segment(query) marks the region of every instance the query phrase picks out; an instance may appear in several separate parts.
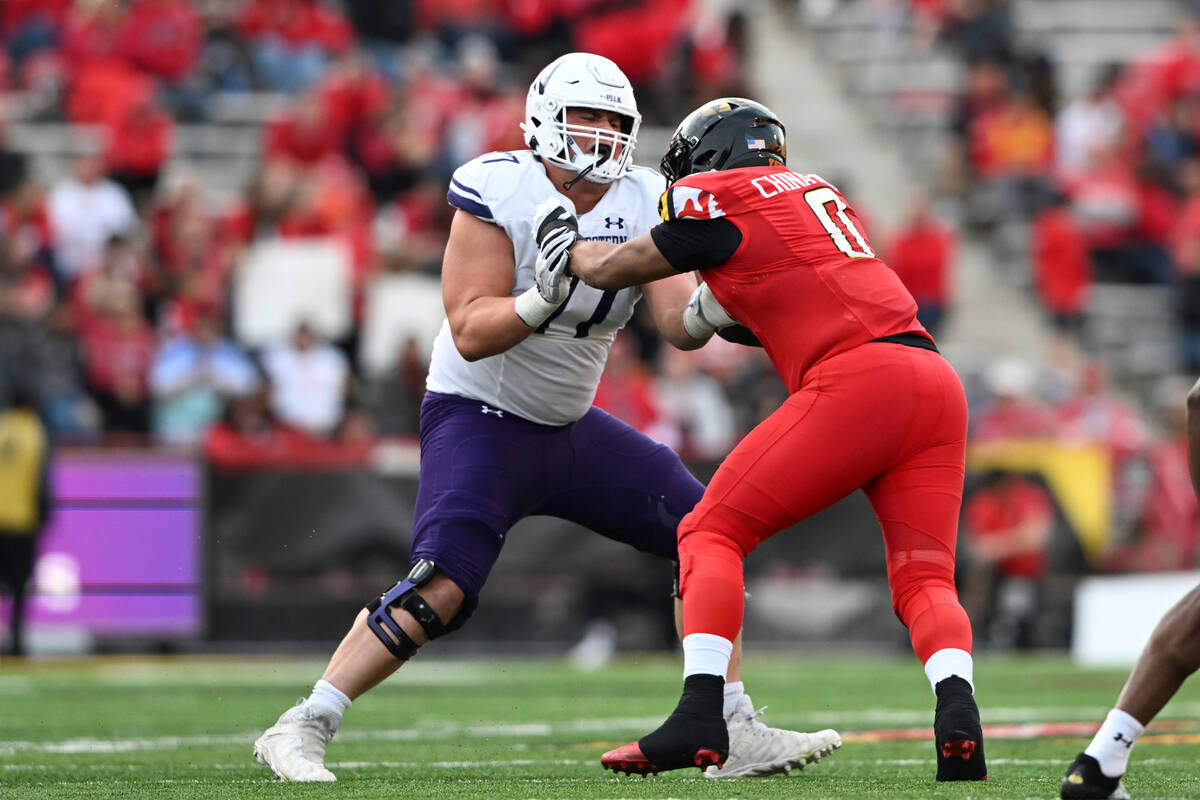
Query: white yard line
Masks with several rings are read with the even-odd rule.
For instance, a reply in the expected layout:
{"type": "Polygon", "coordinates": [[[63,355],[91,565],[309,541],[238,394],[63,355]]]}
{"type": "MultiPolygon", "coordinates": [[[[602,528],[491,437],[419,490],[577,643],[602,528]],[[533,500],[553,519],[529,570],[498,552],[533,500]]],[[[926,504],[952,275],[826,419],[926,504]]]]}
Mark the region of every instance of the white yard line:
{"type": "MultiPolygon", "coordinates": [[[[512,759],[506,760],[450,761],[421,762],[417,761],[334,761],[327,764],[328,768],[346,770],[373,769],[444,768],[448,769],[556,766],[572,766],[599,763],[592,760],[566,759],[512,759]]],[[[86,771],[116,771],[127,772],[159,769],[162,765],[139,764],[135,763],[86,765],[68,764],[6,764],[0,765],[0,771],[6,772],[19,771],[50,771],[63,770],[86,771]]],[[[237,770],[250,768],[264,769],[250,758],[245,761],[234,763],[209,763],[171,764],[172,769],[187,767],[198,769],[237,770]]]]}
{"type": "MultiPolygon", "coordinates": [[[[594,759],[497,759],[469,761],[333,761],[326,766],[335,770],[401,769],[435,768],[452,769],[598,765],[594,759]]],[[[78,771],[85,772],[134,772],[161,769],[163,765],[138,763],[80,765],[32,763],[28,764],[0,764],[0,772],[78,771]]],[[[924,767],[935,762],[932,757],[924,759],[850,759],[835,754],[830,761],[823,760],[818,769],[825,770],[835,767],[864,766],[905,766],[924,767]]],[[[221,770],[263,769],[251,759],[240,762],[227,762],[172,764],[171,769],[188,768],[200,770],[214,769],[221,770]]],[[[988,759],[989,766],[1064,766],[1068,763],[1064,758],[1054,759],[988,759]]],[[[1188,762],[1192,759],[1139,759],[1136,763],[1146,766],[1188,762]]]]}
{"type": "MultiPolygon", "coordinates": [[[[254,685],[271,687],[292,686],[301,691],[322,671],[323,662],[259,658],[243,659],[233,657],[191,658],[172,662],[146,658],[96,657],[75,662],[45,661],[45,669],[35,674],[23,672],[27,665],[18,665],[16,673],[0,674],[0,694],[53,692],[55,681],[72,682],[86,681],[90,684],[109,687],[234,686],[254,685]]],[[[460,662],[415,662],[405,666],[402,688],[398,683],[388,684],[389,688],[415,689],[440,686],[489,686],[511,683],[514,671],[508,663],[460,662]]],[[[41,666],[41,662],[30,662],[30,667],[41,666]]]]}
{"type": "Polygon", "coordinates": [[[5,675],[0,677],[0,695],[19,695],[24,696],[36,693],[36,683],[31,677],[23,676],[11,676],[5,675]]]}
{"type": "MultiPolygon", "coordinates": [[[[661,716],[609,717],[548,721],[464,723],[435,720],[418,721],[413,726],[399,729],[361,729],[350,725],[338,733],[338,741],[390,741],[441,740],[457,738],[480,739],[520,739],[587,733],[615,739],[651,729],[661,722],[661,716]]],[[[123,738],[79,737],[50,741],[0,740],[0,756],[23,752],[63,754],[103,754],[157,750],[181,750],[200,747],[249,746],[261,731],[248,731],[239,733],[202,734],[123,738]]],[[[927,726],[931,724],[931,712],[903,709],[770,715],[770,724],[798,728],[836,727],[846,735],[871,733],[861,728],[879,725],[887,730],[895,726],[927,726]]],[[[1032,723],[1070,720],[1101,720],[1106,709],[1097,707],[1065,706],[1054,708],[1032,708],[1002,707],[984,709],[985,724],[1017,722],[1032,723]]],[[[1172,717],[1200,716],[1200,703],[1177,703],[1169,708],[1172,717]]]]}

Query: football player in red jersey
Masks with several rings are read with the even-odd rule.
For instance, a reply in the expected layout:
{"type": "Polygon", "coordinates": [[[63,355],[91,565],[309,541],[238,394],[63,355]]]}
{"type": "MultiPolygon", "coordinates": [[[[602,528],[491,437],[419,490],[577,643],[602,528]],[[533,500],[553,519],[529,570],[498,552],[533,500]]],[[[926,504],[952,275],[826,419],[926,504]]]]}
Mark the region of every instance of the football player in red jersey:
{"type": "MultiPolygon", "coordinates": [[[[720,466],[699,504],[678,526],[683,598],[685,667],[683,695],[675,711],[657,731],[602,756],[605,768],[641,774],[723,762],[727,748],[721,714],[722,676],[743,616],[743,559],[764,540],[860,488],[867,494],[883,529],[894,612],[905,625],[937,698],[934,722],[938,780],[979,780],[987,778],[979,713],[973,697],[972,632],[954,585],[955,547],[964,471],[967,408],[960,380],[915,317],[916,304],[894,272],[876,256],[857,216],[835,188],[818,176],[787,169],[784,126],[768,108],[743,98],[722,98],[694,110],[677,128],[661,167],[670,184],[659,205],[663,223],[621,245],[575,241],[553,268],[567,269],[591,285],[608,291],[696,269],[703,279],[683,316],[686,331],[701,340],[716,333],[763,346],[791,393],[783,405],[742,440],[720,466]]],[[[563,239],[572,237],[570,212],[560,207],[543,212],[535,222],[539,245],[552,256],[563,252],[563,239]]]]}

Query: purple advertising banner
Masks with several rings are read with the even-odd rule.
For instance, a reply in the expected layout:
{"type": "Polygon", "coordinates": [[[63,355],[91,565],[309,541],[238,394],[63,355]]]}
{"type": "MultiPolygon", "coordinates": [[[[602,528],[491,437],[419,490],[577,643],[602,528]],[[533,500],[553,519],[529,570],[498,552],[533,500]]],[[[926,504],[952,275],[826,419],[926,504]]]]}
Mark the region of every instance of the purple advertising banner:
{"type": "Polygon", "coordinates": [[[31,629],[69,628],[100,636],[196,636],[202,631],[202,583],[201,468],[190,456],[139,450],[69,450],[57,452],[50,471],[54,511],[39,543],[28,620],[31,629]]]}

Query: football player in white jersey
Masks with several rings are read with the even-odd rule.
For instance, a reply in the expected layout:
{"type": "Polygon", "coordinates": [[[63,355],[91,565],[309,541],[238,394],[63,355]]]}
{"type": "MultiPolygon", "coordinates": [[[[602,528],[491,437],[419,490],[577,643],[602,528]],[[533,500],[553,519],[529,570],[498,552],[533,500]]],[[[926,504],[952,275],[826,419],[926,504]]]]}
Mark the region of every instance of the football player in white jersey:
{"type": "MultiPolygon", "coordinates": [[[[409,575],[361,611],[308,698],[287,712],[255,742],[254,754],[281,778],[296,781],[335,781],[324,763],[324,751],[351,702],[395,671],[423,644],[458,628],[469,618],[510,528],[525,515],[546,514],[576,522],[605,536],[676,561],[676,527],[704,490],[671,450],[591,405],[611,344],[644,294],[662,338],[685,350],[701,346],[716,329],[696,319],[695,280],[689,273],[615,292],[595,290],[567,274],[565,252],[541,256],[530,222],[545,199],[574,208],[581,237],[619,243],[646,231],[658,221],[657,204],[666,182],[656,171],[630,165],[641,120],[628,79],[610,59],[573,52],[547,65],[529,88],[523,127],[528,150],[485,154],[457,169],[447,195],[456,210],[443,262],[443,296],[447,318],[435,344],[421,416],[421,463],[409,575]]],[[[740,684],[740,646],[728,672],[725,704],[730,736],[730,758],[712,777],[772,774],[802,767],[841,745],[834,730],[808,734],[765,727],[740,684]]]]}

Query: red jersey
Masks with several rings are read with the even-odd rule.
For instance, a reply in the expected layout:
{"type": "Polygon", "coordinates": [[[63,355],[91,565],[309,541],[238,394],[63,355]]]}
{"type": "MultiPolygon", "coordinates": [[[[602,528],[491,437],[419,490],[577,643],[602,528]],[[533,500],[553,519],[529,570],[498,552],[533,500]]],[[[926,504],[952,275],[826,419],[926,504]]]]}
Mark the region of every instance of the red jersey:
{"type": "Polygon", "coordinates": [[[879,338],[913,331],[929,337],[915,316],[918,306],[897,275],[874,254],[857,215],[837,190],[817,175],[797,173],[782,167],[752,167],[693,174],[674,183],[663,196],[659,209],[664,220],[729,219],[742,233],[741,245],[724,264],[700,272],[722,306],[758,338],[791,393],[799,389],[806,372],[819,361],[879,338]]]}
{"type": "Polygon", "coordinates": [[[922,303],[941,306],[945,304],[950,296],[951,275],[955,240],[953,232],[947,227],[932,219],[925,218],[907,226],[894,238],[889,249],[889,263],[911,294],[922,303]]]}
{"type": "Polygon", "coordinates": [[[1032,231],[1032,251],[1037,289],[1044,305],[1052,312],[1062,314],[1077,314],[1085,310],[1092,281],[1092,266],[1085,234],[1071,213],[1063,208],[1052,208],[1036,216],[1032,231]]]}
{"type": "MultiPolygon", "coordinates": [[[[1053,501],[1044,488],[1025,478],[1015,477],[998,486],[978,490],[966,502],[963,509],[968,535],[976,539],[999,538],[1019,539],[1025,535],[1020,529],[1033,525],[1050,527],[1053,523],[1054,513],[1053,501]]],[[[1048,560],[1044,545],[1012,552],[995,563],[998,569],[1003,575],[1034,578],[1044,574],[1048,560]]]]}

